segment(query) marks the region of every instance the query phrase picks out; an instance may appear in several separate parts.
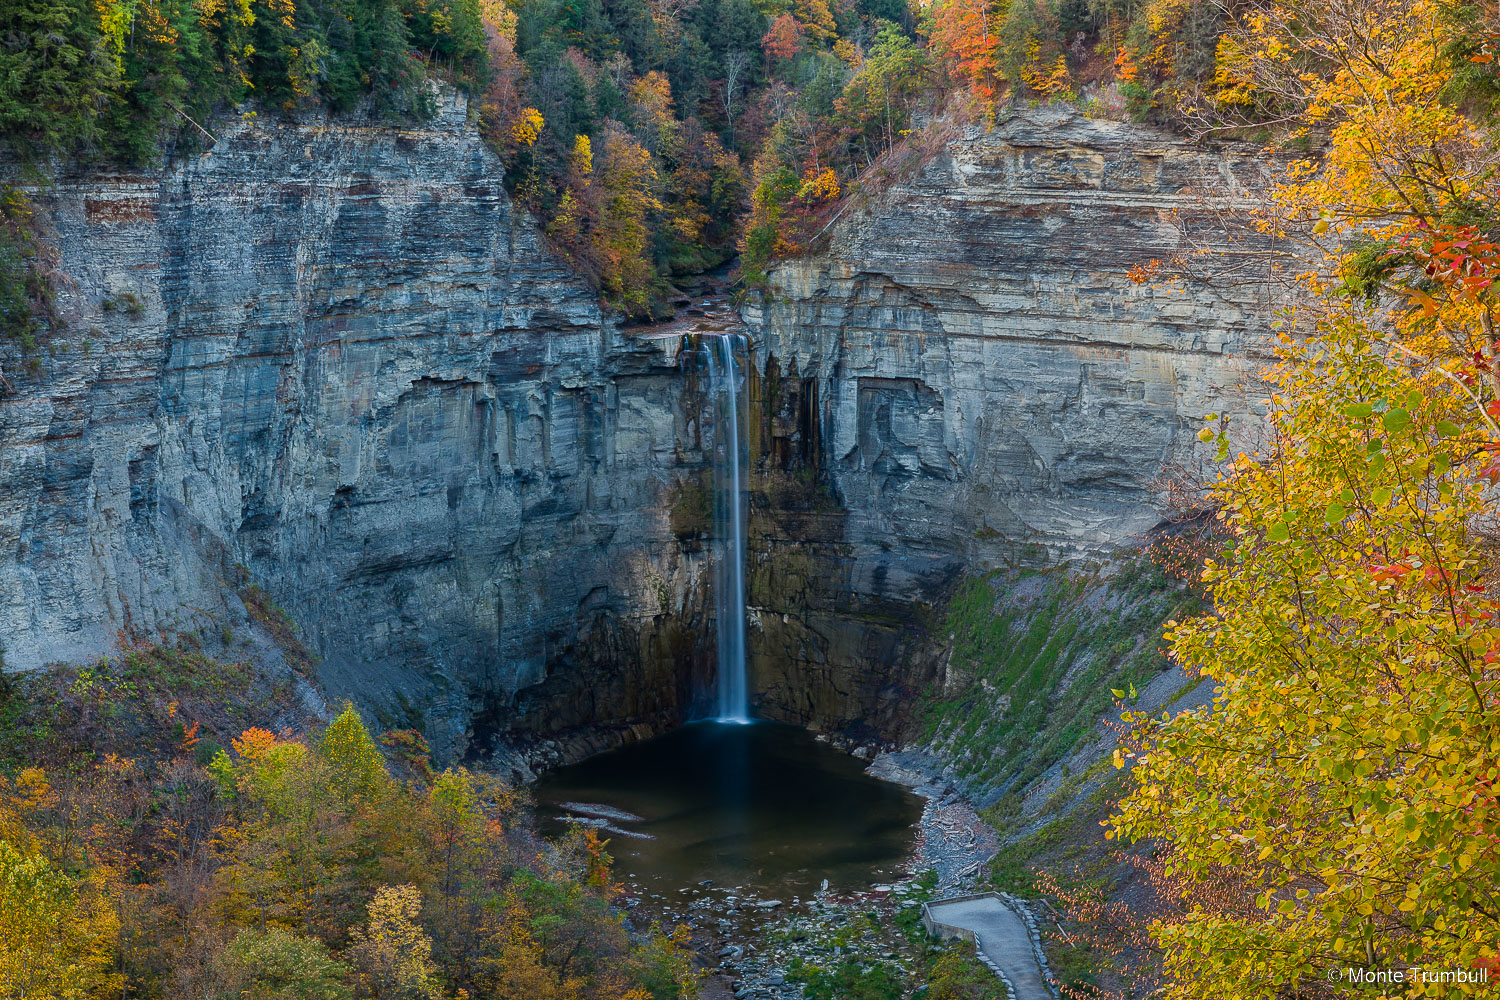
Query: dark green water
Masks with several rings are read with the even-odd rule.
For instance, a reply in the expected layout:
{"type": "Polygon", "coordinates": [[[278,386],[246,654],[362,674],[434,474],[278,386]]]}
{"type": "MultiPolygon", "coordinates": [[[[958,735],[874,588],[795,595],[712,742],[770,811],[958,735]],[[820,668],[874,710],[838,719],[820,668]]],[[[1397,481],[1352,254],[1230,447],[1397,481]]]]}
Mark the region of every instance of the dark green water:
{"type": "Polygon", "coordinates": [[[556,835],[565,830],[564,815],[584,816],[600,827],[619,874],[658,891],[677,890],[710,878],[718,886],[739,886],[764,896],[810,896],[826,878],[834,890],[857,890],[898,877],[911,849],[923,801],[901,786],[866,776],[863,762],[822,744],[800,729],[763,722],[747,725],[702,722],[543,774],[534,787],[545,834],[556,835]]]}

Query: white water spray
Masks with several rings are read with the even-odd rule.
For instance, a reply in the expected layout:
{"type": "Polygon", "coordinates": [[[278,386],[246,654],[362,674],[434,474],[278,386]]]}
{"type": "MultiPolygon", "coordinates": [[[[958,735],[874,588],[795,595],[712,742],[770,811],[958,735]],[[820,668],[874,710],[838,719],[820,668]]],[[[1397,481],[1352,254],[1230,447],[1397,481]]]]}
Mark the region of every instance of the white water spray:
{"type": "Polygon", "coordinates": [[[718,670],[716,722],[749,723],[746,653],[745,544],[745,496],[743,487],[748,457],[742,442],[739,397],[740,370],[735,353],[748,351],[748,343],[744,335],[731,333],[705,333],[700,335],[704,343],[715,422],[715,530],[723,548],[717,565],[716,596],[718,670]]]}

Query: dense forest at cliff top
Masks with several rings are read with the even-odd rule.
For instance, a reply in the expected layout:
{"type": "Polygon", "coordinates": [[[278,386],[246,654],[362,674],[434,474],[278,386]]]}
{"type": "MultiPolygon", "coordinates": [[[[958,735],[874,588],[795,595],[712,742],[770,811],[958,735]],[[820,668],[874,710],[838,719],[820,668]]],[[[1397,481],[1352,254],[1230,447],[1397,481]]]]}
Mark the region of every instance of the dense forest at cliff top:
{"type": "MultiPolygon", "coordinates": [[[[994,117],[997,102],[1022,97],[1076,101],[1094,113],[1203,125],[1255,102],[1235,69],[1238,50],[1219,41],[1226,24],[1255,5],[1125,0],[592,0],[15,0],[0,11],[0,135],[22,160],[38,166],[56,155],[137,165],[158,160],[166,151],[212,148],[215,115],[366,111],[386,118],[422,117],[433,99],[425,81],[442,78],[473,94],[483,134],[505,161],[509,186],[612,305],[640,315],[658,309],[670,277],[713,267],[742,250],[748,279],[759,281],[769,260],[809,249],[867,176],[877,188],[945,134],[932,120],[994,117]]],[[[45,282],[25,282],[26,263],[46,251],[27,240],[24,206],[9,204],[0,256],[0,307],[8,327],[24,326],[27,307],[46,321],[45,282]]]]}

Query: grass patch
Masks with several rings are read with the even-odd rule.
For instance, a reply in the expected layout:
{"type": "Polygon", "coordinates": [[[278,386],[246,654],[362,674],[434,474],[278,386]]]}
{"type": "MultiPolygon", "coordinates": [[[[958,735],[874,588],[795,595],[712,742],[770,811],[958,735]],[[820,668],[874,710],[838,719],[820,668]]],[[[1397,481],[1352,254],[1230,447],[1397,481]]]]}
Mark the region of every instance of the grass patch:
{"type": "Polygon", "coordinates": [[[975,955],[974,946],[968,942],[956,942],[944,950],[935,952],[929,958],[927,969],[928,992],[921,995],[930,1000],[1007,1000],[1007,992],[998,977],[981,963],[975,955]]]}
{"type": "MultiPolygon", "coordinates": [[[[1081,780],[1071,793],[1076,799],[1078,788],[1108,769],[1108,777],[1090,793],[1079,808],[1069,811],[1039,828],[1007,842],[990,861],[988,881],[993,888],[1031,899],[1043,895],[1036,881],[1041,859],[1077,862],[1098,851],[1103,842],[1098,823],[1121,792],[1121,773],[1115,772],[1108,761],[1102,761],[1076,777],[1081,780]]],[[[981,816],[999,829],[1012,825],[1019,812],[1019,804],[1012,795],[982,812],[981,816]]]]}
{"type": "Polygon", "coordinates": [[[1032,869],[1028,862],[1033,858],[1062,843],[1072,824],[1067,818],[1054,821],[1034,832],[1011,842],[1004,846],[991,861],[989,867],[989,881],[994,888],[1027,898],[1035,898],[1039,895],[1032,869]]]}
{"type": "Polygon", "coordinates": [[[240,595],[250,616],[270,634],[287,663],[305,677],[310,677],[319,658],[303,643],[296,625],[287,612],[272,600],[269,594],[257,584],[249,583],[240,591],[240,595]]]}
{"type": "Polygon", "coordinates": [[[1017,597],[1023,577],[996,572],[961,584],[949,605],[945,626],[953,641],[950,667],[963,681],[945,694],[929,692],[920,711],[925,739],[940,746],[974,788],[1004,791],[1024,787],[1074,750],[1113,704],[1111,689],[1139,688],[1168,666],[1160,641],[1162,622],[1196,612],[1199,600],[1146,559],[1134,559],[1111,579],[1061,570],[1028,574],[1025,600],[1017,597]]]}
{"type": "Polygon", "coordinates": [[[0,774],[32,766],[75,771],[110,756],[168,759],[179,755],[204,756],[238,735],[248,725],[271,714],[274,706],[292,701],[286,684],[271,684],[258,677],[251,663],[219,661],[203,654],[195,636],[184,634],[173,644],[126,643],[118,654],[80,665],[58,664],[11,679],[0,696],[0,774]]]}
{"type": "Polygon", "coordinates": [[[786,976],[790,981],[802,984],[804,996],[810,1000],[900,1000],[905,994],[905,981],[884,964],[868,964],[856,959],[844,959],[827,966],[822,966],[800,959],[793,959],[786,976]]]}

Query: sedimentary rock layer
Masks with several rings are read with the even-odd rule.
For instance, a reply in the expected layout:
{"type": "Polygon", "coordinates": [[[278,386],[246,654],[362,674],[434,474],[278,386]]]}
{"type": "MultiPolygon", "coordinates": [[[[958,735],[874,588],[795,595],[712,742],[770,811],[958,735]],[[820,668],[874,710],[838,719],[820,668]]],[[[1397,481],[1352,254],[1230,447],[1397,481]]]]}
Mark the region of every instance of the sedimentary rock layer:
{"type": "Polygon", "coordinates": [[[460,750],[474,714],[516,715],[510,696],[561,668],[553,698],[530,704],[538,728],[679,714],[697,647],[684,629],[702,606],[694,555],[678,544],[667,523],[682,454],[685,418],[674,340],[633,339],[602,315],[591,290],[544,246],[532,221],[508,201],[498,161],[479,143],[462,101],[450,97],[437,118],[410,128],[243,119],[220,124],[211,151],[143,174],[72,175],[38,194],[60,252],[68,326],[32,364],[8,345],[0,394],[0,636],[10,668],[108,653],[120,631],[147,636],[193,630],[220,639],[245,620],[236,592],[253,581],[288,611],[322,659],[317,671],[333,697],[354,696],[388,723],[423,726],[441,754],[460,750]]]}
{"type": "MultiPolygon", "coordinates": [[[[120,637],[194,633],[233,656],[262,587],[301,627],[329,695],[356,698],[382,726],[419,726],[441,757],[463,752],[476,730],[581,731],[570,746],[602,746],[598,725],[639,735],[693,714],[711,695],[713,635],[705,565],[714,556],[700,386],[679,360],[680,330],[659,337],[622,332],[504,194],[499,164],[476,138],[462,102],[449,96],[437,117],[417,127],[242,118],[218,124],[210,152],[137,174],[74,174],[37,194],[67,277],[60,300],[69,323],[36,358],[0,345],[0,640],[8,669],[109,653],[120,637]]],[[[753,466],[748,568],[752,694],[763,714],[818,726],[899,730],[914,695],[939,671],[941,605],[954,579],[999,564],[1096,552],[1155,523],[1150,484],[1167,467],[1191,462],[1203,412],[1248,413],[1247,362],[1272,301],[1256,283],[1186,287],[1131,283],[1129,270],[1229,234],[1211,226],[1215,205],[1251,197],[1262,182],[1254,156],[1195,149],[1154,130],[1034,108],[954,140],[918,171],[836,221],[827,253],[778,267],[769,292],[744,308],[757,355],[745,397],[753,466]]]]}
{"type": "Polygon", "coordinates": [[[850,717],[888,693],[923,682],[910,651],[924,648],[928,612],[956,576],[1003,565],[1097,554],[1151,527],[1162,517],[1153,485],[1163,474],[1200,468],[1210,452],[1195,440],[1206,413],[1228,414],[1240,441],[1255,436],[1261,342],[1280,289],[1256,263],[1270,246],[1220,223],[1221,212],[1244,209],[1266,185],[1265,166],[1254,151],[1204,150],[1150,127],[1087,118],[1065,105],[1012,111],[988,130],[976,127],[951,141],[910,178],[891,184],[832,226],[827,252],[775,267],[767,291],[744,308],[769,390],[761,469],[763,495],[751,599],[762,624],[755,662],[767,694],[790,714],[850,717]],[[799,478],[814,478],[839,518],[808,545],[790,546],[775,496],[799,478]],[[1211,283],[1130,280],[1130,272],[1178,256],[1219,279],[1211,283]],[[864,642],[834,638],[853,628],[864,642]]]}

